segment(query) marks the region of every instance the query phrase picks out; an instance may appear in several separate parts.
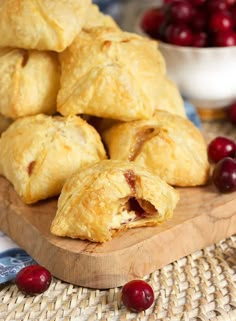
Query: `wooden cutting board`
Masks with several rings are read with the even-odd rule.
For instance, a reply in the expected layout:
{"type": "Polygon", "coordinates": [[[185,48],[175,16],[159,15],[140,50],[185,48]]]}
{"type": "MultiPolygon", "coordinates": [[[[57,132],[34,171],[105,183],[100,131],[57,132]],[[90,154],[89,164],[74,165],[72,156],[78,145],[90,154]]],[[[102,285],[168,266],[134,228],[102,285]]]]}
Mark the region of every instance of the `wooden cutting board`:
{"type": "Polygon", "coordinates": [[[236,232],[236,193],[228,194],[219,194],[212,185],[201,188],[186,188],[180,189],[181,199],[171,220],[157,227],[138,228],[117,234],[112,241],[102,244],[56,237],[50,234],[49,228],[56,211],[57,200],[53,199],[31,206],[23,204],[8,181],[0,176],[0,229],[7,234],[32,256],[38,263],[49,269],[54,276],[62,280],[81,286],[101,289],[121,286],[129,280],[142,277],[178,259],[232,235],[236,232]]]}

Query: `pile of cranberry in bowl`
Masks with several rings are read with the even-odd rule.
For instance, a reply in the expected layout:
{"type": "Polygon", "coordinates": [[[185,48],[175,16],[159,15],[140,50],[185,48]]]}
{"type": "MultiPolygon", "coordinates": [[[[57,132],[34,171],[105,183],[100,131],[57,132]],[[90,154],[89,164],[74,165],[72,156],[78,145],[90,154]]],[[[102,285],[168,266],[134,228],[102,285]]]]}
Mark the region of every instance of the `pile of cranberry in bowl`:
{"type": "Polygon", "coordinates": [[[151,8],[146,8],[138,19],[136,31],[149,37],[158,40],[158,46],[166,61],[167,71],[170,77],[178,86],[183,96],[192,102],[198,107],[209,108],[219,108],[226,107],[236,100],[236,0],[164,0],[163,3],[151,8]]]}

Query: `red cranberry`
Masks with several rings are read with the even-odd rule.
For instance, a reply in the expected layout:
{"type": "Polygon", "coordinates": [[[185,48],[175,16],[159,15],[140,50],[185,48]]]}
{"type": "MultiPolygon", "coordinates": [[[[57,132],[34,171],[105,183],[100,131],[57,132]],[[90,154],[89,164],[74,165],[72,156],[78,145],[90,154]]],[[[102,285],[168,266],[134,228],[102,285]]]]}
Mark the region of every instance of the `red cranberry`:
{"type": "Polygon", "coordinates": [[[193,36],[192,31],[187,26],[183,25],[169,25],[166,30],[165,39],[166,37],[167,42],[175,45],[182,46],[190,46],[192,42],[193,36]]]}
{"type": "Polygon", "coordinates": [[[228,5],[226,1],[224,0],[208,0],[207,3],[207,7],[210,12],[215,11],[222,10],[226,10],[228,9],[228,5]]]}
{"type": "Polygon", "coordinates": [[[226,4],[229,6],[231,6],[235,4],[236,2],[236,0],[225,0],[226,4]]]}
{"type": "Polygon", "coordinates": [[[124,304],[128,309],[132,311],[139,312],[143,311],[147,309],[153,304],[154,298],[154,293],[152,287],[146,282],[142,280],[134,280],[125,284],[122,289],[122,300],[124,304]]]}
{"type": "Polygon", "coordinates": [[[232,104],[231,104],[228,109],[228,118],[231,123],[235,125],[236,125],[236,102],[232,104]]]}
{"type": "Polygon", "coordinates": [[[225,31],[232,29],[233,25],[233,21],[231,16],[228,12],[220,11],[219,12],[215,12],[211,15],[210,19],[209,24],[210,31],[214,32],[218,32],[225,31]]]}
{"type": "Polygon", "coordinates": [[[172,21],[176,22],[178,21],[182,23],[189,21],[192,19],[193,15],[194,12],[193,7],[190,3],[184,0],[180,1],[177,1],[172,3],[169,10],[169,14],[171,18],[172,21]]]}
{"type": "Polygon", "coordinates": [[[159,29],[164,20],[164,13],[162,9],[158,8],[153,8],[151,9],[146,11],[143,16],[141,22],[141,27],[144,31],[145,32],[154,38],[158,38],[159,34],[159,29]]]}
{"type": "Polygon", "coordinates": [[[213,44],[218,47],[235,46],[236,46],[236,33],[232,31],[227,31],[225,32],[220,32],[215,35],[213,44]]]}
{"type": "Polygon", "coordinates": [[[33,295],[38,294],[45,292],[48,288],[51,282],[51,273],[45,268],[41,266],[37,265],[31,265],[26,267],[25,267],[19,271],[16,277],[15,281],[18,288],[23,292],[27,294],[33,295]]]}
{"type": "Polygon", "coordinates": [[[234,141],[226,137],[220,136],[219,136],[212,140],[208,146],[208,156],[209,160],[215,163],[216,163],[220,160],[226,157],[234,157],[236,150],[236,145],[234,141]]]}
{"type": "Polygon", "coordinates": [[[213,171],[212,179],[214,184],[219,191],[223,193],[228,193],[236,191],[236,163],[235,159],[234,159],[227,157],[217,163],[213,171]]]}
{"type": "Polygon", "coordinates": [[[195,47],[206,47],[207,45],[207,34],[204,32],[200,32],[198,33],[197,33],[193,35],[192,46],[195,47]]]}

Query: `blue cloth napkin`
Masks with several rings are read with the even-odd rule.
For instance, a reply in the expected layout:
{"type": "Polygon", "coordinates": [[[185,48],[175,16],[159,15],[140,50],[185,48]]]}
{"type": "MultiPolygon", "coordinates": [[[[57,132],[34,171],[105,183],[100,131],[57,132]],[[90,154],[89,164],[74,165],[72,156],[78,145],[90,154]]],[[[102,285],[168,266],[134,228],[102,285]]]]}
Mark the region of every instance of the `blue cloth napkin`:
{"type": "Polygon", "coordinates": [[[188,101],[184,101],[185,108],[187,117],[190,121],[194,122],[193,123],[196,127],[201,128],[201,122],[199,118],[195,108],[193,104],[192,104],[188,101]]]}
{"type": "Polygon", "coordinates": [[[0,284],[13,280],[18,272],[24,267],[28,265],[35,264],[36,262],[23,250],[18,247],[18,245],[13,242],[10,238],[5,235],[0,230],[0,284]]]}
{"type": "Polygon", "coordinates": [[[112,15],[114,8],[115,7],[120,4],[120,1],[118,0],[93,0],[93,3],[97,4],[99,6],[100,10],[111,15],[112,15]]]}

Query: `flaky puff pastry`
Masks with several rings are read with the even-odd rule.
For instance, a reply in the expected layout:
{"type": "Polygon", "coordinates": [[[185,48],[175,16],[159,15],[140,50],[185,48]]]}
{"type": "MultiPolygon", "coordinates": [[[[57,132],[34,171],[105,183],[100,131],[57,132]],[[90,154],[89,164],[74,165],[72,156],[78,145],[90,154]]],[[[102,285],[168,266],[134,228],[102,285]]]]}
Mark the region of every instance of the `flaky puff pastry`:
{"type": "MultiPolygon", "coordinates": [[[[174,114],[176,114],[186,118],[186,114],[182,98],[177,87],[171,80],[164,76],[160,77],[156,84],[160,85],[159,91],[159,95],[157,100],[158,102],[158,110],[164,110],[174,114]]],[[[96,129],[101,135],[104,131],[108,129],[114,125],[120,123],[121,121],[113,119],[97,117],[95,116],[90,116],[88,120],[96,129]]],[[[155,115],[155,110],[154,113],[155,115]]]]}
{"type": "Polygon", "coordinates": [[[24,116],[40,113],[52,114],[56,112],[56,99],[59,88],[60,78],[60,68],[58,58],[56,53],[31,50],[3,48],[0,51],[0,113],[6,117],[14,119],[24,116]]]}
{"type": "Polygon", "coordinates": [[[55,116],[56,117],[41,115],[30,116],[18,119],[3,133],[0,139],[0,174],[6,177],[13,185],[16,191],[25,203],[30,204],[59,194],[66,179],[73,173],[87,165],[106,158],[104,148],[99,136],[93,127],[88,124],[78,116],[65,117],[55,116]]]}
{"type": "Polygon", "coordinates": [[[108,150],[111,159],[126,160],[132,161],[148,168],[158,175],[169,184],[175,186],[196,186],[206,184],[209,174],[209,167],[206,144],[201,132],[192,122],[185,118],[162,111],[157,111],[151,120],[137,121],[115,125],[103,133],[103,138],[108,150]]]}
{"type": "Polygon", "coordinates": [[[120,29],[120,28],[112,17],[101,12],[99,8],[96,4],[91,4],[88,8],[84,22],[82,26],[83,29],[89,29],[95,27],[102,26],[107,27],[111,27],[115,28],[120,29]]]}
{"type": "Polygon", "coordinates": [[[87,9],[91,2],[90,0],[7,0],[0,0],[0,7],[1,16],[0,23],[0,47],[13,47],[26,49],[49,50],[60,52],[70,45],[79,31],[80,31],[85,18],[87,9]]]}
{"type": "Polygon", "coordinates": [[[77,173],[67,180],[63,188],[58,201],[58,207],[56,215],[51,225],[51,231],[53,235],[75,238],[86,239],[95,242],[104,242],[110,240],[115,232],[130,228],[146,226],[155,226],[172,217],[174,209],[179,199],[178,193],[170,186],[147,170],[132,162],[108,160],[105,160],[88,167],[83,171],[77,173]]]}
{"type": "Polygon", "coordinates": [[[97,27],[84,30],[79,34],[70,47],[60,54],[60,60],[62,69],[61,84],[57,101],[57,109],[62,115],[77,114],[86,114],[106,118],[117,119],[125,121],[140,119],[146,119],[150,117],[158,106],[158,98],[160,87],[159,78],[162,78],[166,71],[163,57],[157,48],[157,42],[131,33],[124,32],[115,28],[101,27],[97,27]]]}

